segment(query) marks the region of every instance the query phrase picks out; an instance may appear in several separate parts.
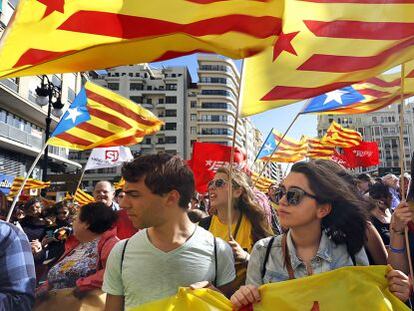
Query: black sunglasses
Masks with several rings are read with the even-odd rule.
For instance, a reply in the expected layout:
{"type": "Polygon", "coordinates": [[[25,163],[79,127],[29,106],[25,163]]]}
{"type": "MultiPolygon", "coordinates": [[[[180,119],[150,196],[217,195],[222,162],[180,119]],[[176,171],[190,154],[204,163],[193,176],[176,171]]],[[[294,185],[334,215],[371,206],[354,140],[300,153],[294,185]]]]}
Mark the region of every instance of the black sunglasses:
{"type": "MultiPolygon", "coordinates": [[[[214,188],[219,188],[224,187],[229,182],[223,179],[212,179],[208,184],[207,189],[214,188]]],[[[237,185],[233,180],[232,183],[235,188],[237,185]]]]}
{"type": "Polygon", "coordinates": [[[279,202],[284,195],[286,195],[287,201],[289,205],[298,205],[303,199],[306,196],[310,197],[316,200],[318,198],[314,195],[310,194],[304,190],[300,188],[296,187],[291,187],[287,192],[285,188],[279,188],[278,192],[276,194],[276,200],[278,204],[279,202]]]}

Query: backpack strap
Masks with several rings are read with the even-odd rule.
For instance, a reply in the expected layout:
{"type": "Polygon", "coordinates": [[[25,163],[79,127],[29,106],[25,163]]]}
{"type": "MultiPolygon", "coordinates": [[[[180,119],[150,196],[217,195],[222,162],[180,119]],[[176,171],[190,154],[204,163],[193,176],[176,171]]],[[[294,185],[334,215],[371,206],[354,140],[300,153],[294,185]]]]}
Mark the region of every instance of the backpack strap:
{"type": "Polygon", "coordinates": [[[215,275],[213,283],[214,288],[215,287],[217,287],[217,278],[218,270],[217,247],[217,241],[216,237],[213,236],[214,244],[214,255],[215,271],[215,275]]]}
{"type": "Polygon", "coordinates": [[[273,236],[269,241],[268,246],[267,246],[265,255],[262,269],[261,273],[262,279],[263,279],[266,273],[266,266],[270,253],[271,248],[273,244],[275,236],[273,236]]]}
{"type": "Polygon", "coordinates": [[[350,254],[351,259],[353,263],[353,266],[357,266],[356,261],[355,254],[350,254]]]}
{"type": "Polygon", "coordinates": [[[123,264],[123,263],[125,255],[126,248],[129,241],[129,239],[126,239],[126,240],[123,246],[121,257],[120,268],[121,274],[122,276],[123,264]]]}

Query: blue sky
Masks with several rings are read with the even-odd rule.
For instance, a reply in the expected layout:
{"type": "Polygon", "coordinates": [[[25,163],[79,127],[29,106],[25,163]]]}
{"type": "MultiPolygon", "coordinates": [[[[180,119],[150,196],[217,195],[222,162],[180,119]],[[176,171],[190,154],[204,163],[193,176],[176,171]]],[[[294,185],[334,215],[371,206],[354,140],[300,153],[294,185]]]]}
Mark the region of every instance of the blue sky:
{"type": "MultiPolygon", "coordinates": [[[[251,117],[252,120],[255,125],[263,133],[263,140],[267,137],[269,131],[274,128],[281,132],[285,131],[296,115],[301,110],[303,103],[299,103],[271,110],[251,117]]],[[[316,115],[301,115],[293,126],[288,135],[289,136],[298,139],[304,134],[313,137],[317,137],[316,126],[317,122],[316,119],[316,115]]],[[[158,68],[165,66],[187,66],[194,82],[198,80],[197,73],[197,64],[196,55],[189,55],[191,56],[186,56],[167,61],[149,64],[152,66],[158,68]]],[[[240,68],[240,61],[236,61],[236,65],[240,68]]]]}

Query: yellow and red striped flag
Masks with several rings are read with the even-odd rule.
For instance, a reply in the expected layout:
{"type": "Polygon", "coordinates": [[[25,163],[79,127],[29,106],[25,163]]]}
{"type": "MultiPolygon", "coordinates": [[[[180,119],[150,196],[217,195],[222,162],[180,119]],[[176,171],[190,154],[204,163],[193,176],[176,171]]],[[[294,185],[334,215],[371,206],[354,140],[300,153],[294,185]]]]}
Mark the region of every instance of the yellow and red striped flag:
{"type": "Polygon", "coordinates": [[[242,115],[247,116],[317,96],[371,78],[391,68],[414,58],[414,1],[388,0],[379,1],[367,0],[305,0],[301,1],[284,1],[283,27],[274,47],[267,48],[265,52],[249,58],[245,61],[242,115]]]}
{"type": "Polygon", "coordinates": [[[49,144],[52,145],[81,150],[91,149],[99,147],[124,146],[133,145],[141,142],[146,135],[150,135],[159,131],[163,122],[156,117],[153,113],[145,109],[138,104],[122,96],[103,87],[87,82],[64,115],[49,139],[49,144]]]}
{"type": "Polygon", "coordinates": [[[333,121],[327,131],[327,132],[321,140],[321,143],[328,146],[336,147],[349,148],[358,146],[362,141],[363,139],[361,134],[355,130],[343,128],[341,125],[334,121],[333,121]]]}
{"type": "Polygon", "coordinates": [[[405,66],[404,92],[410,93],[414,93],[414,60],[403,64],[404,68],[405,66]]]}
{"type": "Polygon", "coordinates": [[[198,52],[213,52],[233,58],[242,58],[255,54],[272,45],[281,28],[281,18],[283,10],[283,2],[276,0],[252,0],[248,1],[234,0],[118,0],[101,1],[97,0],[21,0],[0,44],[0,77],[10,77],[54,73],[75,72],[112,67],[122,65],[158,61],[198,52]]]}
{"type": "MultiPolygon", "coordinates": [[[[50,181],[44,182],[40,180],[29,178],[24,186],[23,190],[38,189],[44,189],[50,187],[51,182],[50,181]]],[[[8,197],[11,198],[16,196],[24,180],[24,177],[16,177],[14,180],[9,192],[8,197]]]]}
{"type": "Polygon", "coordinates": [[[95,202],[95,199],[90,195],[79,188],[78,188],[73,196],[73,200],[79,203],[79,205],[84,205],[90,203],[95,202]]]}
{"type": "Polygon", "coordinates": [[[116,190],[121,189],[124,187],[125,183],[125,179],[122,178],[118,181],[120,182],[115,182],[114,185],[114,187],[116,190]]]}
{"type": "Polygon", "coordinates": [[[276,180],[268,178],[264,176],[260,176],[260,178],[258,178],[258,173],[253,172],[251,178],[251,179],[255,185],[255,186],[258,190],[262,192],[267,193],[269,188],[272,184],[276,184],[276,180]]]}
{"type": "Polygon", "coordinates": [[[334,154],[335,148],[331,146],[324,145],[319,138],[308,138],[308,150],[306,156],[307,157],[313,159],[331,159],[332,155],[334,154]]]}
{"type": "MultiPolygon", "coordinates": [[[[273,129],[273,134],[275,139],[276,145],[281,141],[276,151],[271,158],[270,162],[290,163],[294,163],[304,159],[306,155],[307,151],[307,146],[306,137],[302,137],[300,141],[297,141],[291,138],[285,137],[281,140],[283,135],[273,129]]],[[[269,157],[262,157],[261,160],[266,162],[269,157]]]]}

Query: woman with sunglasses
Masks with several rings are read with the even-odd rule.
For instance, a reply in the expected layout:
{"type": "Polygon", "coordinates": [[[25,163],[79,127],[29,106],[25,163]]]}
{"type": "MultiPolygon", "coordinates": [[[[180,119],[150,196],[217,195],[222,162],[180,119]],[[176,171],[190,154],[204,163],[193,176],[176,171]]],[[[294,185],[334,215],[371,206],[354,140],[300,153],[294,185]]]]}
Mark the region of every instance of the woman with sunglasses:
{"type": "Polygon", "coordinates": [[[229,242],[234,254],[236,265],[237,278],[233,285],[236,288],[244,283],[246,267],[249,259],[249,254],[255,242],[263,238],[273,235],[268,219],[264,211],[256,201],[253,192],[249,186],[246,175],[242,171],[235,169],[232,170],[232,218],[230,221],[227,216],[228,202],[229,178],[230,173],[229,169],[221,166],[218,170],[213,180],[209,181],[208,188],[210,204],[210,208],[216,211],[215,214],[200,221],[199,225],[209,231],[215,236],[229,242]],[[229,220],[232,224],[232,240],[228,234],[228,225],[229,220]]]}
{"type": "MultiPolygon", "coordinates": [[[[266,283],[278,282],[325,272],[345,266],[362,265],[368,265],[368,259],[363,247],[364,243],[367,221],[364,211],[359,207],[360,201],[343,180],[330,170],[313,162],[302,162],[294,164],[290,173],[283,182],[281,189],[283,194],[279,202],[279,219],[282,226],[289,229],[287,233],[275,237],[264,239],[256,243],[252,252],[248,267],[246,285],[241,287],[231,298],[233,305],[237,308],[260,301],[259,286],[266,283]]],[[[403,301],[409,298],[409,284],[408,277],[401,272],[393,270],[388,273],[390,291],[403,301]]]]}

